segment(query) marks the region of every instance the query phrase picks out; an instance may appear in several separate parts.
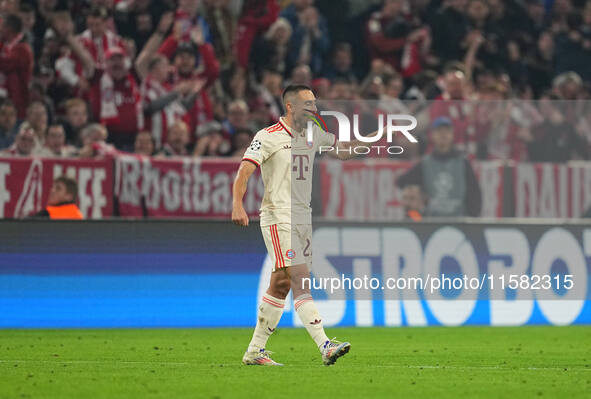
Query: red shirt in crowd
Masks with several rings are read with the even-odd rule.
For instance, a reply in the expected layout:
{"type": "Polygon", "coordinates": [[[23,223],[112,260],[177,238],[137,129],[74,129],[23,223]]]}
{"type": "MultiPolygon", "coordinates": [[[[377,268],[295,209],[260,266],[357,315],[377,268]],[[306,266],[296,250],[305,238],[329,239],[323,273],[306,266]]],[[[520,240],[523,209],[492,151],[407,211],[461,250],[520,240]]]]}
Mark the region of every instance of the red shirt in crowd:
{"type": "Polygon", "coordinates": [[[88,94],[88,100],[95,118],[105,125],[108,130],[110,135],[135,135],[140,127],[143,125],[140,101],[140,93],[135,79],[131,73],[121,80],[111,80],[112,85],[105,84],[104,78],[110,78],[103,69],[97,69],[90,81],[90,88],[88,94]],[[105,104],[112,101],[117,109],[114,114],[106,114],[102,108],[105,104]]]}
{"type": "Polygon", "coordinates": [[[252,44],[257,35],[261,34],[267,30],[278,18],[280,10],[276,0],[268,0],[264,1],[252,0],[245,0],[243,7],[243,11],[238,21],[236,40],[234,44],[237,63],[243,68],[247,68],[252,44]]]}
{"type": "MultiPolygon", "coordinates": [[[[206,83],[196,98],[192,107],[185,115],[182,119],[187,123],[190,132],[195,132],[196,127],[200,124],[213,120],[213,106],[208,94],[207,90],[216,80],[219,76],[220,72],[220,67],[212,45],[207,43],[198,46],[198,51],[202,68],[190,75],[186,76],[178,74],[174,75],[174,84],[184,80],[197,79],[205,79],[206,83]]],[[[179,43],[172,34],[163,42],[158,51],[169,58],[173,57],[179,43]]],[[[195,140],[195,135],[191,133],[190,138],[192,144],[195,140]]]]}
{"type": "Polygon", "coordinates": [[[90,30],[86,29],[78,38],[82,44],[91,55],[99,67],[104,67],[106,59],[105,58],[105,54],[110,50],[117,48],[125,49],[125,45],[122,38],[115,33],[108,30],[100,37],[93,37],[90,30]]]}
{"type": "Polygon", "coordinates": [[[8,42],[0,42],[0,91],[10,99],[14,104],[17,110],[19,119],[24,119],[29,101],[29,86],[32,76],[34,63],[32,50],[30,46],[24,39],[23,34],[19,34],[12,40],[8,42]]]}
{"type": "Polygon", "coordinates": [[[377,12],[371,15],[368,21],[366,29],[368,47],[371,59],[381,59],[389,64],[397,70],[400,70],[400,60],[402,55],[402,51],[406,43],[406,39],[404,36],[395,38],[386,37],[385,30],[386,28],[391,21],[391,19],[383,16],[381,12],[377,12]]]}

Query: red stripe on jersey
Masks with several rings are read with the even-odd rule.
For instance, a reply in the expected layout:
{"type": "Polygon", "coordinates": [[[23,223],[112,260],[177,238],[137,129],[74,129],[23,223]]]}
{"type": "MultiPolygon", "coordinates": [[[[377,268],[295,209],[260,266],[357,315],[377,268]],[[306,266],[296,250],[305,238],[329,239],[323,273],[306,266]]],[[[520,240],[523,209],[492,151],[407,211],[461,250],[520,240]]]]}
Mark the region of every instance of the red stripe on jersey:
{"type": "Polygon", "coordinates": [[[282,130],[282,126],[278,123],[275,124],[266,128],[265,130],[270,133],[282,130]]]}
{"type": "Polygon", "coordinates": [[[258,167],[261,165],[254,160],[249,158],[243,158],[242,161],[247,161],[252,163],[256,166],[258,167]]]}
{"type": "Polygon", "coordinates": [[[278,122],[285,131],[292,137],[293,137],[293,136],[289,130],[280,122],[282,121],[280,121],[278,122]]]}

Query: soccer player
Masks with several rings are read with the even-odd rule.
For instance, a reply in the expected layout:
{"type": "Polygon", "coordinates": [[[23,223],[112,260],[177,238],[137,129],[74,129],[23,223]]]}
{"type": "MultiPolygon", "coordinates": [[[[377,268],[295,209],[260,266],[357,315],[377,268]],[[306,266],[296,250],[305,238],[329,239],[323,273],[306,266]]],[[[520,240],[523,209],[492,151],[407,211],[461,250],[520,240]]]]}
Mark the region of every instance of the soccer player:
{"type": "Polygon", "coordinates": [[[307,128],[309,116],[316,112],[316,99],[310,88],[304,85],[290,85],[284,91],[282,97],[286,113],[277,123],[258,132],[243,156],[233,187],[233,200],[232,221],[239,226],[248,226],[249,220],[243,206],[243,197],[246,191],[248,180],[257,167],[261,167],[261,172],[265,189],[260,212],[260,225],[266,247],[274,265],[269,287],[263,297],[258,310],[257,322],[252,339],[242,360],[245,365],[260,365],[277,366],[282,365],[272,360],[265,348],[268,339],[275,330],[282,315],[286,296],[292,290],[296,312],[320,351],[325,365],[330,365],[350,350],[350,343],[329,340],[324,331],[322,320],[307,287],[302,284],[302,279],[309,277],[311,260],[311,245],[312,231],[310,206],[314,157],[320,147],[337,149],[336,156],[342,159],[349,158],[351,153],[345,150],[360,143],[357,139],[346,143],[338,142],[336,136],[313,125],[312,142],[308,141],[307,128]]]}

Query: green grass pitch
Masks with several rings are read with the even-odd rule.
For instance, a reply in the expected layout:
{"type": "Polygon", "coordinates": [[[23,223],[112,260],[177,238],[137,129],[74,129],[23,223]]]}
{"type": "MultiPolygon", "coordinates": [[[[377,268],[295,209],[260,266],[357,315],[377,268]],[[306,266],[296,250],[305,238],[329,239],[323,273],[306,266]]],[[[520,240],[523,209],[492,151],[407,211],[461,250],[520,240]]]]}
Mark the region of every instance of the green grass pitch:
{"type": "Polygon", "coordinates": [[[143,398],[307,398],[423,397],[436,398],[480,397],[485,398],[560,397],[564,398],[591,397],[591,327],[526,327],[504,328],[477,327],[435,328],[329,328],[327,333],[352,343],[352,351],[331,367],[324,366],[314,345],[304,329],[278,329],[267,346],[274,351],[275,360],[285,363],[285,367],[242,366],[240,361],[251,334],[251,329],[31,330],[0,330],[0,398],[143,398]]]}

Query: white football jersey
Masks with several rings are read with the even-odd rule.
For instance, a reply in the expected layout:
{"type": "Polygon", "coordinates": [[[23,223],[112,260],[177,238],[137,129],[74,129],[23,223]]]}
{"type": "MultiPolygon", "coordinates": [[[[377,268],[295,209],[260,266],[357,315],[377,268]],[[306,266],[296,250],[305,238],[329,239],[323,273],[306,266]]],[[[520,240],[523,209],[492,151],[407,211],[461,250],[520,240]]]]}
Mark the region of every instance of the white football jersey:
{"type": "Polygon", "coordinates": [[[267,226],[280,223],[301,224],[311,224],[311,194],[313,169],[315,154],[321,146],[336,146],[336,135],[321,130],[318,126],[313,125],[313,142],[308,142],[306,128],[299,132],[293,131],[285,122],[284,118],[280,118],[279,122],[258,132],[245,153],[243,159],[261,167],[261,173],[264,185],[264,194],[260,211],[260,226],[267,226]]]}

